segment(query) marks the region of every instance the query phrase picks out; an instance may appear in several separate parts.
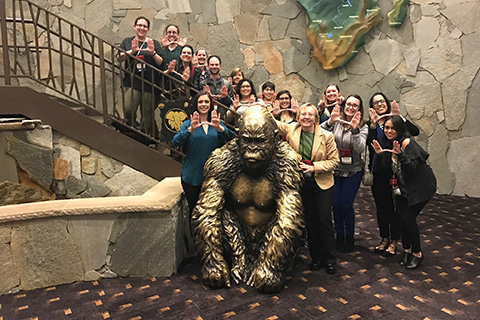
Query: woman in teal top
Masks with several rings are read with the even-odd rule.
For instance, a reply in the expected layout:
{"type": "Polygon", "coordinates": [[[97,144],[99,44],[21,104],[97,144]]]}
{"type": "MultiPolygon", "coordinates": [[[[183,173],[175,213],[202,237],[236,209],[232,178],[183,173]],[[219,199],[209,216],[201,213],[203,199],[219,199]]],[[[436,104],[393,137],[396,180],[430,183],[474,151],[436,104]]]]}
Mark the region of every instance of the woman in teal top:
{"type": "Polygon", "coordinates": [[[175,146],[186,145],[186,155],[182,169],[181,178],[182,186],[186,196],[190,211],[191,213],[198,199],[204,178],[203,173],[205,163],[212,151],[234,138],[235,134],[222,123],[217,113],[213,107],[213,99],[207,91],[201,91],[193,98],[193,105],[195,110],[189,119],[184,122],[172,141],[175,146]]]}

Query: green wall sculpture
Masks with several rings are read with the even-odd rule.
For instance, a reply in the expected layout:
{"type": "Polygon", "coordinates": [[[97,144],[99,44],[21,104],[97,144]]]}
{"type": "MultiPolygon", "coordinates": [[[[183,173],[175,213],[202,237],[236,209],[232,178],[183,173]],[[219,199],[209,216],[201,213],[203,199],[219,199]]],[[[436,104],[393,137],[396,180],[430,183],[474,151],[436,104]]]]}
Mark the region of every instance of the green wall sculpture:
{"type": "MultiPolygon", "coordinates": [[[[314,50],[314,54],[321,63],[325,70],[330,70],[344,65],[356,55],[357,51],[364,43],[364,36],[370,30],[381,20],[380,9],[377,4],[377,0],[297,0],[299,4],[306,9],[310,21],[310,25],[307,31],[307,36],[314,50]]],[[[396,0],[393,9],[388,15],[389,25],[397,27],[401,25],[406,16],[409,0],[396,0]]]]}

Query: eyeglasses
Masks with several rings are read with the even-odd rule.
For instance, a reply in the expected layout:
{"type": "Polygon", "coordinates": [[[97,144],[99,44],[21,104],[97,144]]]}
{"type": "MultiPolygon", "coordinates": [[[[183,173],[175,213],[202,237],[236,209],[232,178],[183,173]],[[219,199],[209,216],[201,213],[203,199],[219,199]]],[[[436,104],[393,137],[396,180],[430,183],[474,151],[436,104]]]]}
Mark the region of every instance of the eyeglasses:
{"type": "Polygon", "coordinates": [[[373,105],[380,105],[386,103],[386,101],[382,99],[383,100],[373,101],[373,105]]]}
{"type": "Polygon", "coordinates": [[[288,97],[280,97],[279,100],[290,100],[290,98],[288,97]]]}
{"type": "Polygon", "coordinates": [[[359,108],[359,105],[352,103],[346,103],[346,107],[353,108],[359,108]]]}
{"type": "Polygon", "coordinates": [[[146,25],[140,24],[136,24],[137,27],[148,29],[149,27],[146,25]]]}
{"type": "Polygon", "coordinates": [[[166,34],[176,34],[179,32],[175,31],[167,31],[166,34]]]}
{"type": "Polygon", "coordinates": [[[251,88],[251,86],[249,85],[242,85],[241,88],[251,88]]]}

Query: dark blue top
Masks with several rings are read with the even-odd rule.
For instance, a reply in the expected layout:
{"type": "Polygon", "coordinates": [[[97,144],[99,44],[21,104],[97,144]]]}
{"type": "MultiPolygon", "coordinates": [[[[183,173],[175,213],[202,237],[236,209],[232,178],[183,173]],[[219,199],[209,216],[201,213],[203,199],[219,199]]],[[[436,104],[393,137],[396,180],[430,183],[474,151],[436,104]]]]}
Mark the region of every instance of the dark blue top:
{"type": "Polygon", "coordinates": [[[181,146],[185,144],[187,148],[185,160],[182,169],[181,177],[184,182],[194,186],[199,186],[203,183],[204,177],[204,165],[211,153],[216,149],[235,137],[235,133],[229,129],[221,122],[221,126],[224,128],[224,132],[219,132],[211,126],[208,127],[208,131],[207,135],[201,126],[192,133],[188,133],[191,121],[187,119],[173,138],[172,143],[176,146],[181,146]]]}

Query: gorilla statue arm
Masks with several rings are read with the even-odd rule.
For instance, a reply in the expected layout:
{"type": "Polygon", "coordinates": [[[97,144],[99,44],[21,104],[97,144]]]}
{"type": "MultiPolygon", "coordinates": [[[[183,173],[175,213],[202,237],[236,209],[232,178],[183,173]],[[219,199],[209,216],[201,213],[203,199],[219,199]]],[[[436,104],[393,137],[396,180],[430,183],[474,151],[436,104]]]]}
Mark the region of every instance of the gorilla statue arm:
{"type": "MultiPolygon", "coordinates": [[[[211,287],[230,287],[230,272],[224,256],[224,248],[221,240],[225,237],[223,226],[223,212],[225,201],[225,190],[227,190],[229,185],[239,171],[239,164],[233,161],[232,149],[235,150],[236,144],[231,141],[224,147],[214,151],[205,164],[204,171],[205,180],[203,184],[199,199],[195,208],[192,213],[192,222],[194,233],[195,244],[202,263],[202,277],[205,284],[211,287]],[[218,164],[230,163],[228,168],[218,164]]],[[[241,247],[236,250],[241,251],[241,247]]]]}
{"type": "Polygon", "coordinates": [[[255,286],[257,290],[267,292],[277,292],[284,288],[284,276],[291,261],[300,248],[304,225],[303,211],[300,193],[299,193],[303,177],[299,168],[300,156],[283,141],[279,141],[273,163],[274,163],[272,170],[278,187],[276,205],[276,216],[272,222],[265,235],[265,241],[261,249],[257,263],[247,283],[249,285],[255,286]]]}

